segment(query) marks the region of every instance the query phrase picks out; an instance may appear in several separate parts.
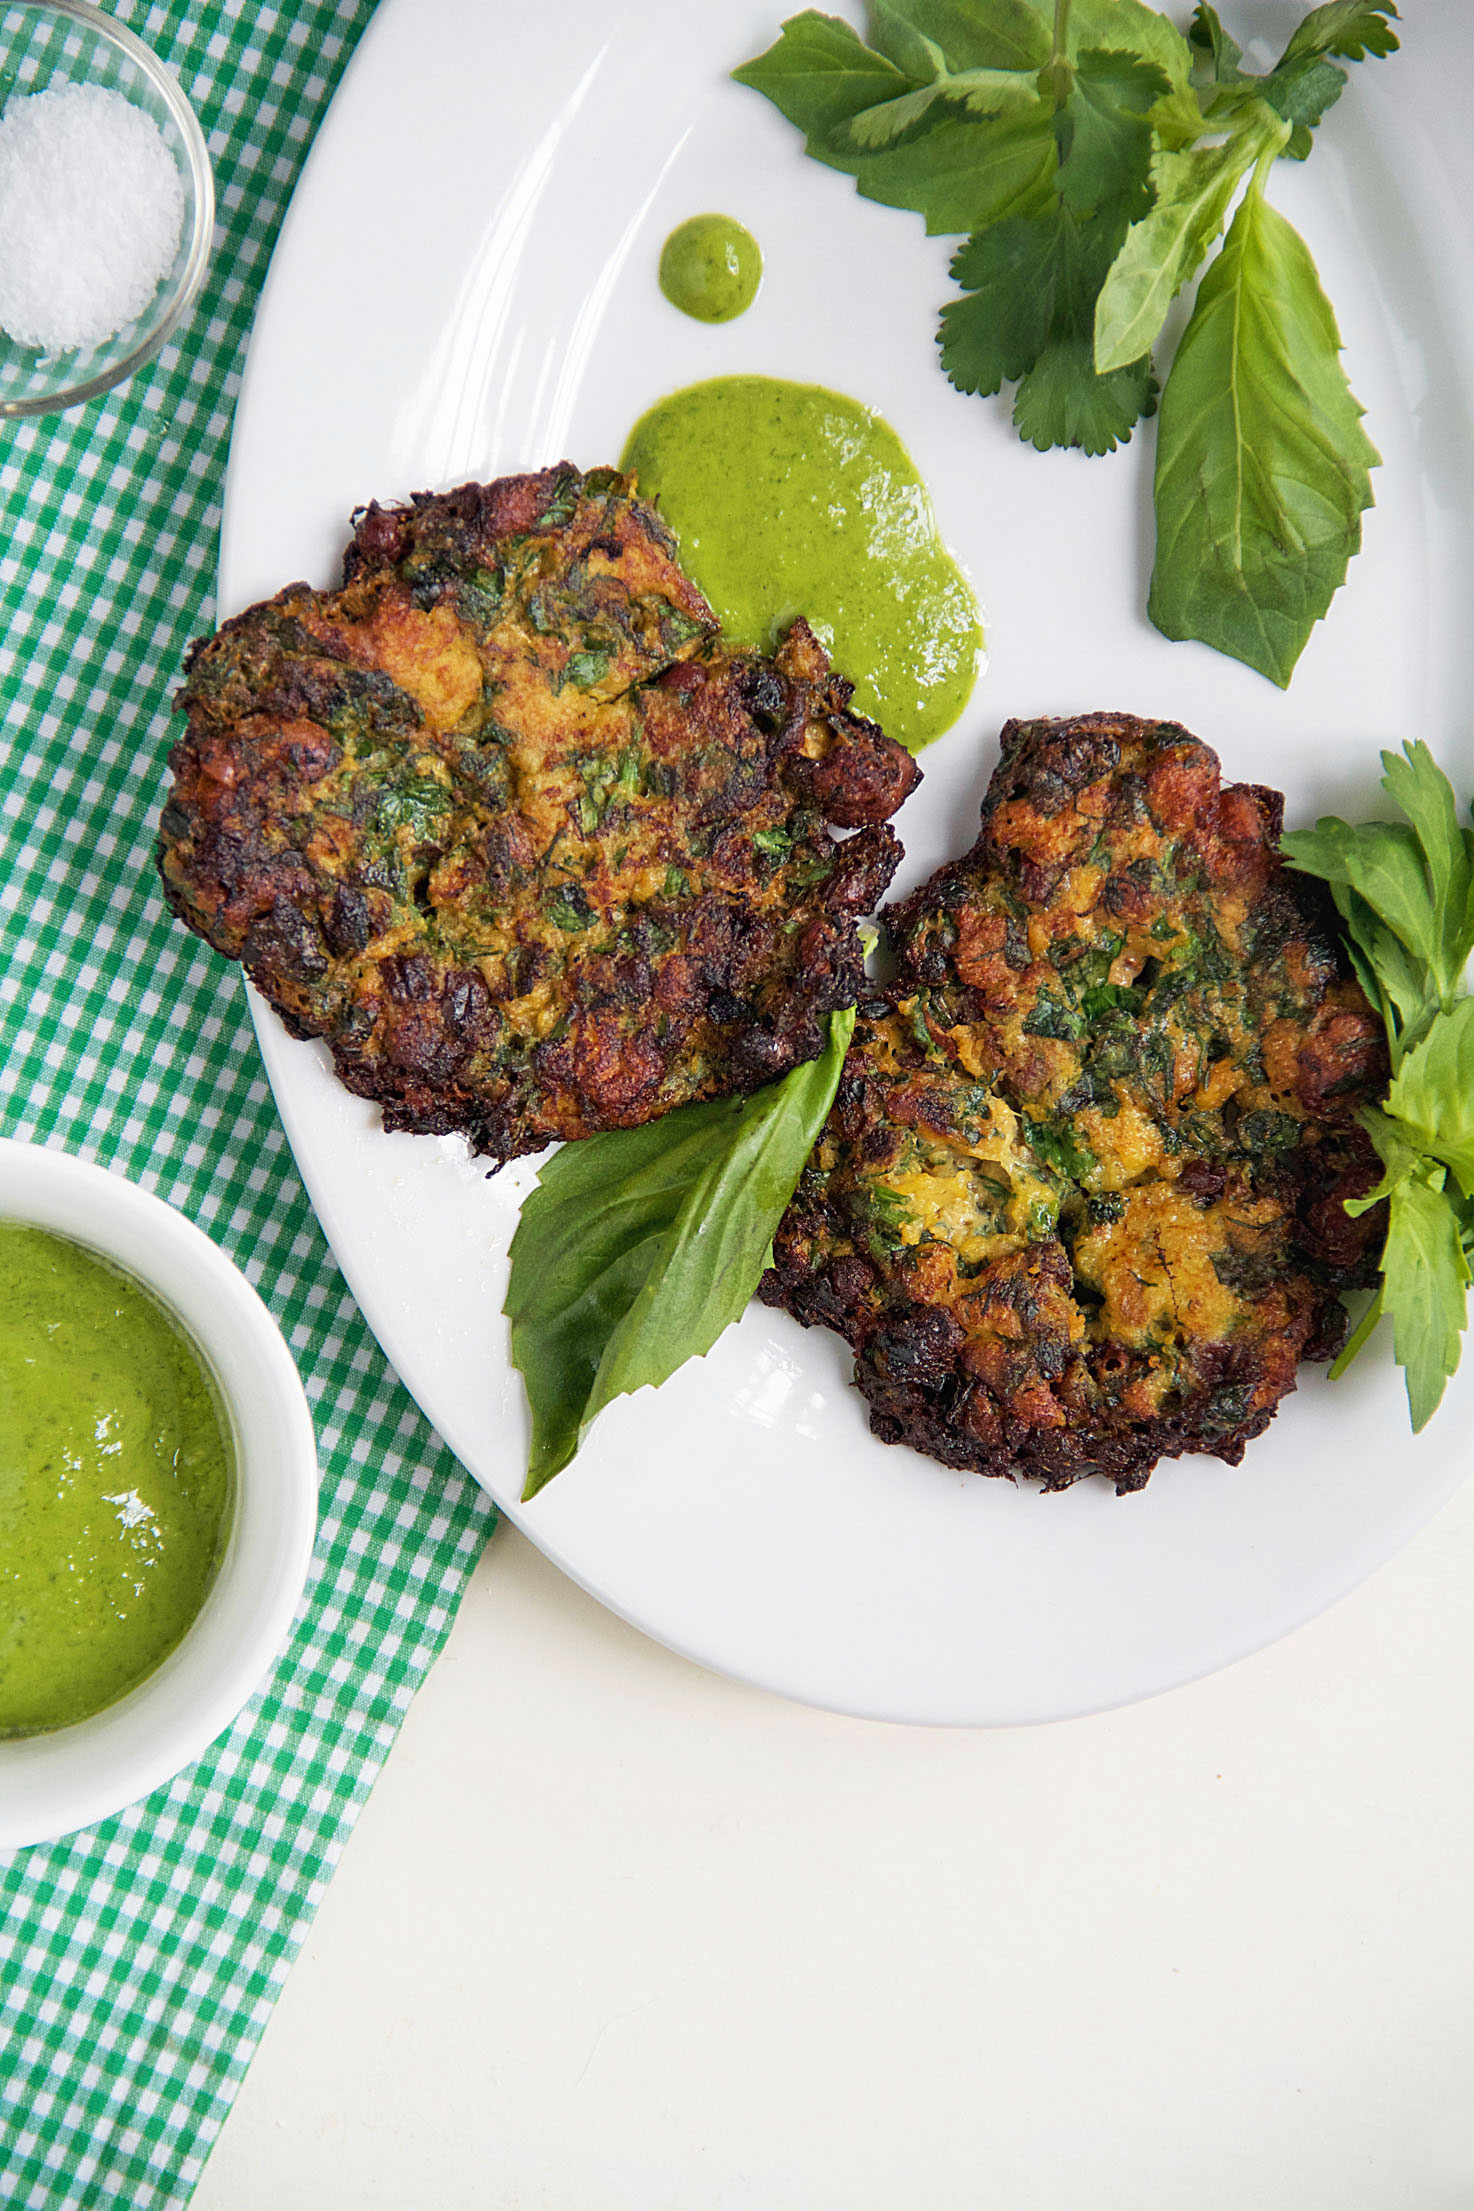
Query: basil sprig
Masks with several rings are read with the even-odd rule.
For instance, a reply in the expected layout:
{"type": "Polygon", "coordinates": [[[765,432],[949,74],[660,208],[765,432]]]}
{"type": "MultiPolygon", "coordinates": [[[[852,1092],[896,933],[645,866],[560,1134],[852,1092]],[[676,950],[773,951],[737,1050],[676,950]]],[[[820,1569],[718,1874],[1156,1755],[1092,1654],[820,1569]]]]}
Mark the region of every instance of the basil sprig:
{"type": "Polygon", "coordinates": [[[1014,384],[1013,421],[1025,442],[1106,454],[1158,407],[1157,349],[1172,300],[1206,261],[1248,179],[1221,254],[1211,263],[1163,386],[1155,488],[1158,549],[1147,612],[1167,637],[1202,639],[1284,685],[1357,550],[1377,459],[1340,361],[1340,337],[1306,245],[1264,197],[1274,161],[1306,158],[1314,130],[1348,81],[1343,63],[1395,51],[1394,0],[1326,0],[1303,16],[1271,70],[1252,74],[1209,0],[1199,0],[1186,33],[1142,0],[869,0],[868,44],[846,21],[811,9],[787,19],[774,46],[733,72],[804,132],[809,155],[852,176],[861,195],[923,214],[929,234],[967,234],[950,266],[961,293],[941,310],[942,367],[958,390],[988,396],[1014,384]]]}
{"type": "Polygon", "coordinates": [[[1343,920],[1352,964],[1385,1024],[1392,1076],[1384,1105],[1364,1118],[1385,1170],[1377,1187],[1346,1209],[1359,1214],[1386,1198],[1389,1210],[1379,1289],[1331,1373],[1343,1373],[1385,1313],[1393,1318],[1394,1358],[1404,1369],[1412,1426],[1419,1432],[1432,1417],[1459,1362],[1474,1252],[1474,1000],[1464,993],[1464,974],[1474,943],[1474,830],[1460,822],[1454,791],[1423,742],[1382,754],[1382,785],[1405,819],[1352,826],[1334,816],[1321,819],[1313,830],[1285,834],[1280,845],[1289,865],[1326,882],[1343,920]]]}
{"type": "Polygon", "coordinates": [[[747,1304],[769,1259],[772,1238],[834,1099],[855,1019],[853,1008],[831,1015],[825,1052],[752,1095],[680,1108],[649,1124],[566,1144],[541,1170],[514,1234],[505,1311],[511,1320],[511,1357],[524,1379],[534,1424],[523,1500],[530,1499],[573,1458],[597,1414],[616,1396],[663,1382],[690,1358],[703,1356],[747,1304]]]}

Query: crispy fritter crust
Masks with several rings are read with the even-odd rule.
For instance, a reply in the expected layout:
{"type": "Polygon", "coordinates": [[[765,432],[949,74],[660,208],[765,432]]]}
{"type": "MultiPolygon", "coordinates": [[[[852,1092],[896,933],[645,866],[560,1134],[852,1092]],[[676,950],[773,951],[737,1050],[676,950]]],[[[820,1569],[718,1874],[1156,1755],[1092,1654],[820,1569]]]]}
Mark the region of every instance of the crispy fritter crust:
{"type": "Polygon", "coordinates": [[[476,1149],[500,1160],[769,1081],[821,1050],[825,1019],[864,987],[854,918],[879,902],[900,855],[886,821],[919,777],[909,754],[847,708],[850,690],[801,621],[771,660],[726,647],[708,605],[677,563],[674,539],[623,476],[558,468],[360,513],[337,594],[293,586],[191,649],[158,856],[167,899],[190,928],[243,965],[295,1035],[326,1038],[345,1084],[382,1105],[386,1128],[467,1135],[476,1149]]]}
{"type": "Polygon", "coordinates": [[[974,848],[884,917],[898,965],[894,986],[863,1008],[834,1109],[778,1235],[762,1297],[847,1336],[876,1435],[988,1475],[1030,1474],[1056,1490],[1095,1470],[1134,1491],[1161,1457],[1204,1451],[1235,1464],[1293,1385],[1299,1359],[1332,1356],[1347,1326],[1336,1291],[1373,1280],[1381,1221],[1347,1217],[1342,1199],[1369,1189],[1379,1170],[1355,1116],[1386,1084],[1382,1026],[1346,969],[1317,887],[1278,862],[1282,799],[1267,789],[1221,785],[1216,755],[1181,728],[1099,713],[1077,721],[1009,723],[974,848]]]}

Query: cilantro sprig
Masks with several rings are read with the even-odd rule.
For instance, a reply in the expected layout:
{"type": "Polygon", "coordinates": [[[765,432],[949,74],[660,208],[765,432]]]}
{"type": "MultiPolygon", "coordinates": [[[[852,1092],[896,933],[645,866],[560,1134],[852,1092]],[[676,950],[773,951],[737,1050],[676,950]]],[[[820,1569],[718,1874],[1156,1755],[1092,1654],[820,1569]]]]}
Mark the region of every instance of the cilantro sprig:
{"type": "Polygon", "coordinates": [[[1290,866],[1327,882],[1344,925],[1351,963],[1385,1023],[1392,1077],[1383,1106],[1364,1117],[1384,1170],[1374,1190],[1347,1205],[1354,1214],[1388,1201],[1380,1288],[1330,1372],[1343,1373],[1385,1313],[1393,1320],[1394,1358],[1404,1369],[1412,1426],[1419,1432],[1435,1411],[1460,1358],[1474,1251],[1474,999],[1465,994],[1464,973],[1474,946],[1474,830],[1460,822],[1455,793],[1423,742],[1382,754],[1382,786],[1404,819],[1352,826],[1335,817],[1322,818],[1313,830],[1285,834],[1280,846],[1290,866]]]}
{"type": "Polygon", "coordinates": [[[1014,384],[1013,421],[1026,443],[1106,454],[1161,406],[1155,488],[1158,548],[1147,611],[1167,637],[1201,639],[1286,685],[1315,621],[1325,613],[1357,548],[1377,459],[1340,361],[1340,336],[1307,247],[1265,196],[1276,160],[1306,158],[1315,129],[1347,84],[1345,63],[1396,51],[1394,0],[1328,0],[1308,12],[1269,71],[1251,72],[1213,6],[1199,0],[1187,32],[1137,0],[871,0],[867,40],[841,19],[809,10],[788,19],[771,49],[734,71],[803,131],[810,155],[851,175],[863,196],[923,214],[929,234],[967,234],[950,267],[963,295],[941,309],[941,365],[958,389],[988,397],[1014,384]],[[1221,252],[1208,270],[1160,395],[1154,354],[1173,298],[1202,268],[1242,192],[1221,252]]]}

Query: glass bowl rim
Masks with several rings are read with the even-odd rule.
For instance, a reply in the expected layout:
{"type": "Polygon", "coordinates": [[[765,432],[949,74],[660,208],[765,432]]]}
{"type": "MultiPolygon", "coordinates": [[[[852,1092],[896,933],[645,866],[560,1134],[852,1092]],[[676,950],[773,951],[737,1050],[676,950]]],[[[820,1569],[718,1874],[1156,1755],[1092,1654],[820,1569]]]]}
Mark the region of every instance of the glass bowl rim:
{"type": "Polygon", "coordinates": [[[127,354],[103,371],[49,394],[0,399],[0,419],[36,417],[90,402],[129,378],[160,351],[192,307],[202,284],[212,248],[215,212],[213,170],[200,123],[176,76],[139,36],[87,0],[3,0],[4,6],[77,23],[117,49],[140,70],[169,111],[184,144],[193,187],[194,215],[188,251],[178,280],[154,322],[147,327],[127,354]]]}

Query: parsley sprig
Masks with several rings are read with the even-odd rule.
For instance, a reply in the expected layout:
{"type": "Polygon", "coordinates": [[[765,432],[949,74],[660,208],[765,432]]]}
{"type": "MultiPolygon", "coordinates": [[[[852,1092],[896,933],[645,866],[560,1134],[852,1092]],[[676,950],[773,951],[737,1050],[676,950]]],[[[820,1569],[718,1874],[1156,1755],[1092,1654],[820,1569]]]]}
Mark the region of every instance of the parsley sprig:
{"type": "Polygon", "coordinates": [[[1014,383],[1013,421],[1027,443],[1109,453],[1159,406],[1155,352],[1172,299],[1203,265],[1242,191],[1222,251],[1209,268],[1161,394],[1155,491],[1158,545],[1148,612],[1167,637],[1201,639],[1286,685],[1309,634],[1346,575],[1378,460],[1340,362],[1340,336],[1307,247],[1265,196],[1273,162],[1307,156],[1314,131],[1348,81],[1343,63],[1395,51],[1394,0],[1328,0],[1305,15],[1271,70],[1253,74],[1208,0],[1199,0],[1187,33],[1138,0],[870,0],[868,41],[841,19],[809,10],[784,22],[777,44],[733,73],[804,131],[810,155],[851,175],[863,196],[923,214],[929,234],[968,234],[950,266],[963,294],[941,310],[941,364],[959,390],[989,396],[1014,383]]]}
{"type": "Polygon", "coordinates": [[[1465,994],[1464,973],[1474,946],[1474,831],[1460,822],[1454,791],[1424,742],[1383,754],[1383,788],[1405,818],[1353,826],[1332,816],[1280,840],[1288,864],[1328,883],[1344,925],[1351,963],[1385,1023],[1392,1077],[1383,1106],[1364,1117],[1384,1170],[1378,1186],[1347,1209],[1358,1214],[1386,1199],[1388,1218],[1379,1289],[1331,1372],[1343,1373],[1385,1312],[1393,1319],[1395,1359],[1404,1368],[1412,1425],[1417,1432],[1430,1420],[1459,1361],[1474,1251],[1474,999],[1465,994]]]}

